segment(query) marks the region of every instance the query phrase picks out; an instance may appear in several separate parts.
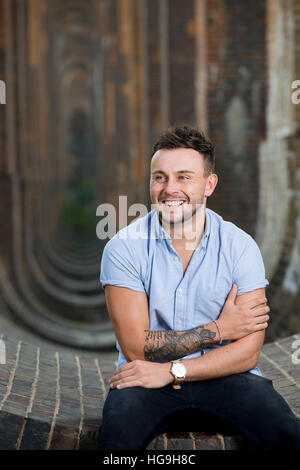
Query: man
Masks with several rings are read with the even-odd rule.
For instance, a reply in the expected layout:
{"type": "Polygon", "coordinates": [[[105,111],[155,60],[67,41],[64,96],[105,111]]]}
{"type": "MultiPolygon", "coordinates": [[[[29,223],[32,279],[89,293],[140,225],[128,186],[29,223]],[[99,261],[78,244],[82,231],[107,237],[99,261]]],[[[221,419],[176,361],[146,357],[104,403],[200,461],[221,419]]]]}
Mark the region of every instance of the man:
{"type": "Polygon", "coordinates": [[[101,262],[101,282],[105,289],[107,305],[117,339],[119,357],[117,369],[110,381],[110,389],[105,403],[98,449],[145,449],[156,435],[169,431],[182,429],[181,417],[199,416],[198,431],[203,431],[201,417],[205,415],[209,425],[216,418],[227,424],[261,448],[300,448],[300,434],[299,423],[281,396],[273,389],[272,382],[262,376],[260,370],[256,367],[269,318],[264,289],[267,284],[263,262],[258,246],[251,236],[206,207],[206,200],[214,192],[218,179],[214,171],[214,150],[212,144],[196,129],[184,126],[172,128],[160,137],[154,147],[151,163],[150,195],[155,209],[117,233],[106,245],[101,262]]]}

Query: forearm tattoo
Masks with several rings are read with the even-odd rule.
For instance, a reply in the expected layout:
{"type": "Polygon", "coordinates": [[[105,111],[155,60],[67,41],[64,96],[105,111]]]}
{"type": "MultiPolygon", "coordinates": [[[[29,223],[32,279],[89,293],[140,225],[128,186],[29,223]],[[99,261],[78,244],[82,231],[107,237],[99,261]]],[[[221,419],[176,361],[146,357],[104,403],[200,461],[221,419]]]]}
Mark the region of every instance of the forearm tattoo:
{"type": "Polygon", "coordinates": [[[196,352],[209,346],[215,342],[216,333],[202,326],[184,331],[175,331],[171,330],[161,331],[153,331],[145,330],[146,334],[144,350],[144,354],[145,360],[156,362],[168,362],[196,352]]]}

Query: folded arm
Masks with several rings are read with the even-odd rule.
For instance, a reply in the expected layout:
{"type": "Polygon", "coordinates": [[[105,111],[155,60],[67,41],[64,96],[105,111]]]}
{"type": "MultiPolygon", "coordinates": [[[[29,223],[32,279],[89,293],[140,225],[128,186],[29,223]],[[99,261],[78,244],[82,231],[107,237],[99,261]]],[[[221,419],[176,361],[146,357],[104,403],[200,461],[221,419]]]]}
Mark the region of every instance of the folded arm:
{"type": "Polygon", "coordinates": [[[214,322],[188,330],[180,331],[167,330],[159,331],[149,331],[149,316],[147,295],[145,293],[133,291],[125,288],[107,285],[105,288],[106,300],[108,309],[117,338],[123,353],[128,362],[138,359],[154,362],[167,362],[178,359],[212,345],[219,341],[218,331],[214,322]]]}
{"type": "Polygon", "coordinates": [[[242,373],[250,370],[256,367],[261,349],[264,341],[264,331],[259,331],[229,344],[211,350],[204,355],[198,358],[186,360],[185,363],[187,370],[186,381],[191,381],[206,380],[231,375],[237,373],[242,373]]]}
{"type": "MultiPolygon", "coordinates": [[[[106,298],[108,309],[118,341],[124,355],[128,362],[137,359],[164,363],[184,357],[219,342],[219,333],[214,322],[184,331],[165,330],[161,331],[149,331],[149,322],[148,299],[145,293],[133,291],[125,288],[107,285],[105,289],[106,298]]],[[[236,298],[237,286],[233,286],[219,318],[219,322],[223,336],[223,340],[233,340],[241,338],[255,331],[264,329],[267,325],[268,316],[266,315],[264,289],[259,290],[236,298]]]]}
{"type": "MultiPolygon", "coordinates": [[[[265,320],[261,325],[259,330],[255,331],[236,340],[229,344],[213,349],[200,357],[193,359],[186,359],[184,362],[187,369],[186,381],[194,381],[210,379],[248,371],[256,366],[263,343],[264,339],[264,329],[268,326],[265,320]]],[[[126,388],[126,387],[139,386],[150,388],[158,388],[164,386],[173,381],[173,377],[170,373],[170,363],[161,364],[157,363],[150,364],[148,361],[134,360],[133,361],[121,367],[114,375],[111,380],[111,387],[126,388]]],[[[254,303],[259,296],[265,296],[265,289],[258,289],[235,298],[235,305],[240,307],[254,303]]],[[[265,314],[260,318],[265,318],[265,314]]],[[[226,322],[221,324],[228,325],[226,322]]]]}
{"type": "MultiPolygon", "coordinates": [[[[264,329],[246,336],[221,347],[213,349],[202,356],[194,359],[186,360],[187,375],[185,380],[189,381],[206,380],[210,379],[248,371],[256,367],[264,340],[265,332],[264,329]]],[[[265,296],[265,289],[257,289],[257,290],[241,295],[236,298],[236,305],[241,304],[249,300],[253,299],[258,295],[265,296]]]]}

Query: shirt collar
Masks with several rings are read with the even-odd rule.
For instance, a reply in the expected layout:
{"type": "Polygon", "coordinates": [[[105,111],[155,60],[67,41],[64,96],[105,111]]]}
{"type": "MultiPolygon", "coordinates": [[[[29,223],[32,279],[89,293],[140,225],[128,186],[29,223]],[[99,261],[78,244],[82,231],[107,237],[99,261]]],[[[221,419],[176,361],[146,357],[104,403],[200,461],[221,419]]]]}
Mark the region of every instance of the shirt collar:
{"type": "MultiPolygon", "coordinates": [[[[165,239],[172,241],[172,237],[165,231],[161,225],[159,220],[158,213],[154,208],[151,215],[151,225],[153,224],[154,238],[162,240],[165,239]]],[[[211,217],[208,209],[206,207],[205,212],[205,231],[201,241],[196,250],[200,252],[200,248],[203,247],[206,249],[211,229],[211,217]]]]}

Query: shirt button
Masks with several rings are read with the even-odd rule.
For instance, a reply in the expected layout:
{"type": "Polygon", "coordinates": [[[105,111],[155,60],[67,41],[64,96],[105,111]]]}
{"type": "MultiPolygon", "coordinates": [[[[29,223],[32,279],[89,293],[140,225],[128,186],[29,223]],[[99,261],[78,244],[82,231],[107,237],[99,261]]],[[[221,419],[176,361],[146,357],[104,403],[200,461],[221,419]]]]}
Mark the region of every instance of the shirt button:
{"type": "Polygon", "coordinates": [[[182,320],[178,320],[178,323],[181,324],[182,324],[182,320]]]}
{"type": "Polygon", "coordinates": [[[178,291],[180,293],[182,293],[183,289],[181,288],[179,288],[178,291]]]}
{"type": "Polygon", "coordinates": [[[178,257],[176,256],[174,256],[174,260],[177,261],[178,259],[178,257]]]}

